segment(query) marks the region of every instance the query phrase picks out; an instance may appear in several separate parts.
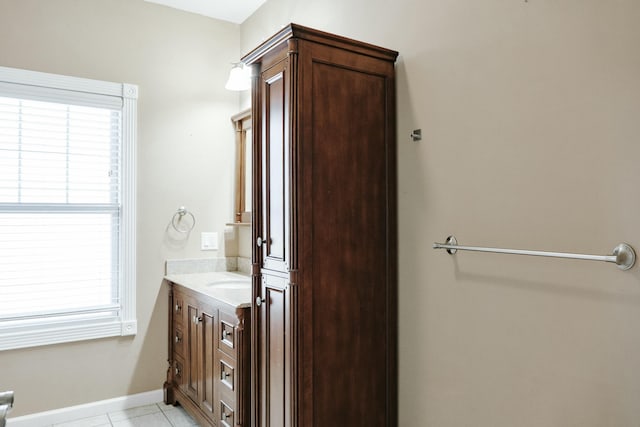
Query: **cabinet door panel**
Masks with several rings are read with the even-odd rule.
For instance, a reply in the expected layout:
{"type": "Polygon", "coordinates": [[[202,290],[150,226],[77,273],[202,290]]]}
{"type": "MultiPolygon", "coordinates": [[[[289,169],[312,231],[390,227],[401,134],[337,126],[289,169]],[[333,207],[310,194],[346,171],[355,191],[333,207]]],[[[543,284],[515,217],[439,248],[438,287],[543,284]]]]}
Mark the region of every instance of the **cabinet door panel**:
{"type": "Polygon", "coordinates": [[[387,327],[393,323],[389,297],[393,291],[389,259],[392,235],[389,203],[393,196],[390,189],[391,147],[386,136],[387,110],[386,105],[388,81],[386,77],[357,67],[359,63],[347,56],[343,58],[320,47],[314,47],[314,62],[304,64],[312,67],[309,92],[315,94],[331,94],[330,98],[312,95],[310,113],[313,124],[311,142],[306,147],[306,161],[301,168],[308,173],[313,185],[303,189],[303,205],[314,220],[304,225],[308,240],[303,244],[312,250],[313,267],[305,270],[304,284],[312,283],[304,295],[306,341],[313,350],[313,371],[304,373],[313,377],[313,426],[325,426],[334,423],[336,412],[344,425],[386,426],[391,416],[387,400],[391,348],[395,348],[395,331],[387,327]],[[340,390],[341,399],[336,399],[336,390],[340,390]]]}
{"type": "Polygon", "coordinates": [[[262,113],[261,163],[262,175],[262,204],[263,228],[261,237],[264,242],[262,249],[262,267],[270,270],[286,272],[289,267],[289,215],[290,201],[289,184],[290,180],[289,149],[290,145],[288,125],[289,121],[288,102],[289,93],[286,60],[275,67],[266,71],[262,75],[263,94],[262,113]]]}
{"type": "Polygon", "coordinates": [[[260,308],[260,375],[261,391],[260,395],[261,427],[278,427],[289,426],[290,404],[290,357],[289,352],[290,346],[286,339],[290,339],[288,311],[289,304],[288,287],[285,279],[263,275],[262,280],[262,297],[264,301],[260,308]]]}
{"type": "Polygon", "coordinates": [[[200,406],[203,410],[212,420],[215,419],[215,409],[217,405],[215,403],[215,388],[216,380],[214,360],[216,337],[216,324],[214,316],[205,312],[201,312],[199,326],[201,329],[201,338],[199,355],[200,359],[199,367],[201,370],[201,383],[199,399],[200,406]]]}
{"type": "Polygon", "coordinates": [[[198,325],[196,321],[199,315],[197,307],[194,303],[185,301],[187,317],[187,340],[188,340],[186,348],[187,352],[184,377],[185,379],[184,383],[185,393],[195,401],[197,401],[198,395],[199,380],[198,367],[198,325]]]}

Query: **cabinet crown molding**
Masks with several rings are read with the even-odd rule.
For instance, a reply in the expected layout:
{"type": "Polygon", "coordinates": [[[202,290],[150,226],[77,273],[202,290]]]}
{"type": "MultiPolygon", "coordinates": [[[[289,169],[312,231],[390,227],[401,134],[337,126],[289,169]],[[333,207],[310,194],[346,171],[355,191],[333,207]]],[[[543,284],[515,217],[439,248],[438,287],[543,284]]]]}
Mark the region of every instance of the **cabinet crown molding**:
{"type": "Polygon", "coordinates": [[[398,56],[398,52],[371,44],[365,43],[349,38],[325,32],[296,24],[292,23],[284,27],[277,33],[241,58],[242,63],[249,65],[260,61],[262,57],[280,45],[284,41],[292,39],[300,39],[310,41],[337,48],[389,61],[394,62],[398,56]]]}

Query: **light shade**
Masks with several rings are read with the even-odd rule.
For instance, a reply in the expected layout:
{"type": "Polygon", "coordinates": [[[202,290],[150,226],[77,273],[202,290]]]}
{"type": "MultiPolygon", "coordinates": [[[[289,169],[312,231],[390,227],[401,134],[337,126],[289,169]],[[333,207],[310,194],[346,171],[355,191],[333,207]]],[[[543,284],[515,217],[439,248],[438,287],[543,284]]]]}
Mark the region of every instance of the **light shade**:
{"type": "Polygon", "coordinates": [[[239,91],[249,90],[251,86],[251,82],[249,74],[249,67],[244,67],[242,63],[236,63],[233,67],[230,72],[229,78],[225,86],[226,90],[239,91]]]}

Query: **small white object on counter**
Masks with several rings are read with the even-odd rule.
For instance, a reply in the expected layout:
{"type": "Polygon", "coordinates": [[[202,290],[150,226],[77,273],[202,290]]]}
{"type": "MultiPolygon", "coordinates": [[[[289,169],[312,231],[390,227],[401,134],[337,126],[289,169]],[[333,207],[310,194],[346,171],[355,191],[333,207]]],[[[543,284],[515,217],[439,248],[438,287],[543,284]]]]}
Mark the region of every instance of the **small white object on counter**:
{"type": "Polygon", "coordinates": [[[251,277],[237,272],[223,271],[217,272],[174,274],[168,274],[164,278],[169,281],[209,296],[237,308],[251,307],[251,277]]]}

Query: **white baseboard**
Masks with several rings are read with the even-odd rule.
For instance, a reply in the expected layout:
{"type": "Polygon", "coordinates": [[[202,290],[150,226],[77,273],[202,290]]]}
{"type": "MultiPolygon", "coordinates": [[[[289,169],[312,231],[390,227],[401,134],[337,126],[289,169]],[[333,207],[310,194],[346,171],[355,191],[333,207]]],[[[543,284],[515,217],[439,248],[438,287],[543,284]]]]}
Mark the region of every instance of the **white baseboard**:
{"type": "Polygon", "coordinates": [[[53,424],[71,421],[100,415],[115,411],[119,411],[131,408],[162,402],[164,397],[162,389],[152,391],[119,397],[90,403],[43,412],[7,419],[7,427],[38,427],[49,426],[53,424]]]}

